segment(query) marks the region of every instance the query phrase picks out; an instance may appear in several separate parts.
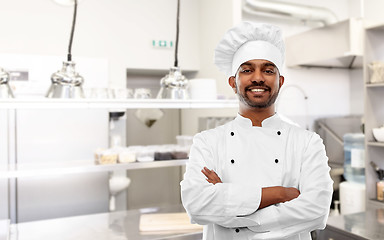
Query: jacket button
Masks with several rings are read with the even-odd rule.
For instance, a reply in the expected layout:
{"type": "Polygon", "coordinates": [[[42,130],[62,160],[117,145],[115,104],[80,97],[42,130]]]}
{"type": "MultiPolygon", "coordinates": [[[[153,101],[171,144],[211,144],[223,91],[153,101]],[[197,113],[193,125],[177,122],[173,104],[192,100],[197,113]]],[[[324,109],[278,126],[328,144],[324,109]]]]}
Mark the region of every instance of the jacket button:
{"type": "Polygon", "coordinates": [[[276,134],[281,135],[281,132],[279,131],[276,132],[278,133],[276,134]]]}
{"type": "Polygon", "coordinates": [[[234,136],[234,132],[231,132],[231,136],[234,136]]]}
{"type": "Polygon", "coordinates": [[[236,233],[239,233],[241,231],[237,228],[235,229],[236,233]]]}
{"type": "Polygon", "coordinates": [[[231,163],[234,164],[235,160],[234,162],[234,159],[231,159],[231,163]]]}
{"type": "Polygon", "coordinates": [[[275,159],[275,163],[278,163],[280,161],[277,159],[275,159]]]}

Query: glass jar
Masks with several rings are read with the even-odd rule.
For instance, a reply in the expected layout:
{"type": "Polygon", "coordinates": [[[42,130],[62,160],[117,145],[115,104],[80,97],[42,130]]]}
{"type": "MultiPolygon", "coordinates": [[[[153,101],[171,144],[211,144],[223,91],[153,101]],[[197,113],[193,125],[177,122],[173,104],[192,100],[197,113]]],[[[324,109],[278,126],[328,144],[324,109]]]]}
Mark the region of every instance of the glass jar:
{"type": "Polygon", "coordinates": [[[344,177],[347,181],[352,182],[365,184],[365,159],[364,138],[364,134],[360,133],[349,133],[344,135],[344,177]]]}
{"type": "Polygon", "coordinates": [[[384,181],[383,179],[377,182],[377,200],[382,201],[384,201],[384,181]]]}

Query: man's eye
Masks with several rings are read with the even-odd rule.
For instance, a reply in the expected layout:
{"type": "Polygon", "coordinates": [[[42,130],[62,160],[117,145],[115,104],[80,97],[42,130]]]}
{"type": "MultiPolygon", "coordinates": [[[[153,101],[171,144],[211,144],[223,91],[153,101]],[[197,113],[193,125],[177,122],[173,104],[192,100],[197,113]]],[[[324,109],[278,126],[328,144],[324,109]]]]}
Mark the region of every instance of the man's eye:
{"type": "Polygon", "coordinates": [[[269,69],[264,71],[268,74],[274,74],[275,72],[276,71],[272,70],[269,69]]]}
{"type": "Polygon", "coordinates": [[[242,72],[245,73],[250,73],[252,71],[249,69],[242,69],[242,72]]]}

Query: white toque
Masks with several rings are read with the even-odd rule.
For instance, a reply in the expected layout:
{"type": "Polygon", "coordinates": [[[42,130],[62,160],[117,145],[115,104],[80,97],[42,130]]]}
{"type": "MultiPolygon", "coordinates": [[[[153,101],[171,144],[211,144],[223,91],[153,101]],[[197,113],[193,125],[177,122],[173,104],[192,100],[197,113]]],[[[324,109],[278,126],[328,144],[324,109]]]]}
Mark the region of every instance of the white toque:
{"type": "Polygon", "coordinates": [[[215,54],[214,61],[217,67],[228,76],[235,76],[236,73],[241,64],[247,61],[255,59],[262,59],[267,60],[275,64],[281,74],[284,61],[285,52],[285,48],[281,30],[276,26],[270,24],[249,22],[241,22],[241,23],[232,28],[227,31],[215,49],[215,54]]]}

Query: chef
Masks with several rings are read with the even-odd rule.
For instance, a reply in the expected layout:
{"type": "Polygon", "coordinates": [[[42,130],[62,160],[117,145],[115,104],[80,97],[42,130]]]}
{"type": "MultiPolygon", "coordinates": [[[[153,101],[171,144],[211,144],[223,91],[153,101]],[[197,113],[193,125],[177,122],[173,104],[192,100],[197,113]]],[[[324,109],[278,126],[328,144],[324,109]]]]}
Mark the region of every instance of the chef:
{"type": "Polygon", "coordinates": [[[284,121],[275,111],[275,101],[284,82],[284,78],[281,74],[284,58],[284,44],[280,29],[273,25],[248,22],[242,22],[227,32],[219,43],[215,51],[215,64],[228,75],[229,84],[239,99],[239,110],[236,118],[225,125],[199,133],[194,138],[189,159],[181,186],[182,202],[193,223],[204,225],[203,238],[207,240],[246,239],[275,239],[306,240],[311,239],[310,232],[325,227],[329,211],[333,189],[329,171],[328,160],[321,138],[316,134],[284,121]]]}

